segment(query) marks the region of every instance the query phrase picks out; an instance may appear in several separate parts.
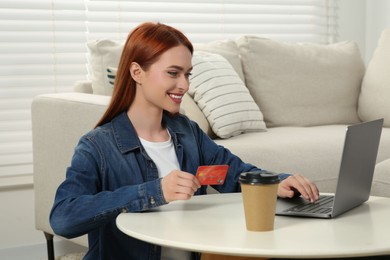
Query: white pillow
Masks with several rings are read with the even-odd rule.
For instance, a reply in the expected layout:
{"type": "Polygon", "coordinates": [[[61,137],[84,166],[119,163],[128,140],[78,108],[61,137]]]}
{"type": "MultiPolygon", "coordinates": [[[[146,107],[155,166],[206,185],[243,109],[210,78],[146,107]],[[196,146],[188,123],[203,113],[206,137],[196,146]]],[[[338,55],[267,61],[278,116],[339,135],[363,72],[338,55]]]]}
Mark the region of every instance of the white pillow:
{"type": "Polygon", "coordinates": [[[254,99],[263,113],[267,127],[284,126],[310,126],[332,124],[348,124],[360,121],[357,114],[357,106],[361,83],[365,68],[357,44],[353,42],[343,42],[327,45],[323,45],[311,43],[302,44],[277,41],[253,36],[244,36],[237,40],[241,55],[243,67],[246,79],[246,84],[254,99]]]}
{"type": "Polygon", "coordinates": [[[106,95],[112,95],[112,83],[111,85],[107,76],[107,68],[111,67],[113,68],[117,68],[119,63],[120,58],[124,45],[124,41],[117,41],[105,39],[89,41],[87,45],[89,52],[89,78],[91,79],[92,83],[93,94],[106,95]]]}
{"type": "Polygon", "coordinates": [[[199,51],[218,54],[225,58],[232,66],[243,81],[245,81],[245,79],[242,66],[240,57],[239,56],[239,50],[237,45],[235,41],[233,40],[215,40],[217,41],[213,41],[206,43],[198,43],[194,44],[194,49],[195,51],[199,51]]]}
{"type": "Polygon", "coordinates": [[[248,90],[229,62],[219,54],[214,54],[195,50],[192,61],[193,68],[189,92],[208,120],[213,131],[219,138],[228,138],[245,132],[256,131],[264,131],[266,128],[261,111],[254,101],[248,90]]]}
{"type": "Polygon", "coordinates": [[[378,45],[368,65],[362,84],[362,90],[360,95],[358,111],[361,119],[366,121],[384,117],[384,126],[390,127],[390,101],[389,103],[390,92],[390,27],[383,31],[379,40],[378,45]]]}

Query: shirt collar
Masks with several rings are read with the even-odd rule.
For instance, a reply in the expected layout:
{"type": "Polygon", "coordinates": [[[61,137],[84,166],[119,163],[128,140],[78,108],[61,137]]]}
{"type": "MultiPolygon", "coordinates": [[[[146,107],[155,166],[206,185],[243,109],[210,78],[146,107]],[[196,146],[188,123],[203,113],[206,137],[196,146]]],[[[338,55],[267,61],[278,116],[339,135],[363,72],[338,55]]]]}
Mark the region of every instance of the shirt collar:
{"type": "MultiPolygon", "coordinates": [[[[134,127],[129,118],[126,112],[122,112],[111,121],[112,129],[117,146],[121,153],[125,153],[142,147],[139,139],[134,127]]],[[[174,118],[163,113],[163,121],[166,125],[172,137],[172,140],[177,144],[177,135],[181,134],[180,127],[174,118]]]]}

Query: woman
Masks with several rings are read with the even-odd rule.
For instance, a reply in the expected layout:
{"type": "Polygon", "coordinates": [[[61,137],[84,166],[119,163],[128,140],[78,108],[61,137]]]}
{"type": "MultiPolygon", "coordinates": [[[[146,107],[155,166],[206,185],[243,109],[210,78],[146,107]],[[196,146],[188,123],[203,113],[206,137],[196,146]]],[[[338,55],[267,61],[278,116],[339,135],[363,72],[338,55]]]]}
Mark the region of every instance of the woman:
{"type": "MultiPolygon", "coordinates": [[[[261,170],[255,166],[243,162],[228,150],[216,144],[193,122],[179,113],[180,104],[183,96],[189,88],[189,77],[191,73],[193,47],[189,40],[179,31],[164,24],[144,23],[137,27],[128,37],[120,60],[111,103],[96,128],[83,136],[77,146],[65,180],[58,188],[50,219],[52,227],[56,234],[70,238],[88,233],[90,247],[84,259],[188,259],[199,256],[182,251],[158,247],[132,238],[119,231],[115,224],[116,216],[122,212],[141,212],[177,200],[187,200],[193,196],[206,193],[206,186],[202,186],[194,175],[199,165],[208,165],[229,164],[229,169],[224,185],[214,187],[220,192],[240,192],[238,179],[241,172],[261,170]]],[[[318,191],[316,185],[301,175],[283,175],[278,191],[279,197],[293,197],[297,192],[312,202],[318,199],[318,191]]]]}

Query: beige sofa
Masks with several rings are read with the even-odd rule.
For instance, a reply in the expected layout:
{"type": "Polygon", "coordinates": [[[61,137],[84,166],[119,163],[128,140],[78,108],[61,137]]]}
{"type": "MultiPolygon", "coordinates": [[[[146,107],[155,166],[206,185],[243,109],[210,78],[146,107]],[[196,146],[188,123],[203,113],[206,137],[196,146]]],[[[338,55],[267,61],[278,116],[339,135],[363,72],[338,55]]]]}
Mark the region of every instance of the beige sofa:
{"type": "MultiPolygon", "coordinates": [[[[286,43],[250,36],[241,37],[235,41],[221,41],[195,45],[194,66],[190,89],[182,104],[183,112],[198,123],[216,142],[230,149],[244,160],[263,168],[278,172],[299,172],[314,180],[322,192],[334,192],[346,128],[350,124],[381,118],[385,119],[371,194],[390,197],[390,73],[390,27],[383,32],[373,57],[366,69],[356,43],[344,42],[324,46],[313,44],[286,43]]],[[[49,244],[53,233],[48,218],[57,186],[65,177],[65,172],[79,137],[93,127],[104,111],[109,101],[117,63],[124,43],[103,40],[89,43],[91,80],[77,83],[74,93],[50,94],[37,96],[32,103],[34,170],[34,180],[36,207],[36,228],[49,235],[49,244]]],[[[75,242],[87,245],[84,237],[75,242]]]]}

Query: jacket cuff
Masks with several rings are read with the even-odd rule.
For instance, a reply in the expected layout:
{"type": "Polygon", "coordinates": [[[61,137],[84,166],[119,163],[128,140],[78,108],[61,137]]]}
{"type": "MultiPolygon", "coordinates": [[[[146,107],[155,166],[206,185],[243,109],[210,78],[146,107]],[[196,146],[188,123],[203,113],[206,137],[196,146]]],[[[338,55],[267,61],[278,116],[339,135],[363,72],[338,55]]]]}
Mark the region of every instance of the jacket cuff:
{"type": "Polygon", "coordinates": [[[166,204],[167,204],[164,197],[161,184],[161,178],[160,178],[153,181],[147,182],[142,185],[140,185],[140,196],[144,198],[142,201],[143,205],[142,206],[143,210],[147,210],[156,207],[166,204]]]}
{"type": "Polygon", "coordinates": [[[279,174],[278,175],[278,176],[281,182],[282,181],[286,179],[291,176],[293,175],[291,174],[285,173],[281,173],[279,174]]]}

